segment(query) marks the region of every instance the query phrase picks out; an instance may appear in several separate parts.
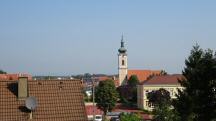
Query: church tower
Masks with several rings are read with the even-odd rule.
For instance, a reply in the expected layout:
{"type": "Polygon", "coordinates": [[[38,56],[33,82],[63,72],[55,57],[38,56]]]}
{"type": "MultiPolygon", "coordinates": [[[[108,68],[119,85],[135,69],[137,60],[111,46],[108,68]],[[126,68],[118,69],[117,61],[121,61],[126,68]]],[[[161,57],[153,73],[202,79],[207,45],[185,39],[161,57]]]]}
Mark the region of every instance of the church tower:
{"type": "Polygon", "coordinates": [[[124,85],[126,82],[128,69],[127,60],[127,56],[126,51],[127,51],[124,46],[123,36],[122,34],[121,42],[121,46],[118,50],[119,54],[118,55],[118,66],[119,80],[119,86],[124,85]]]}

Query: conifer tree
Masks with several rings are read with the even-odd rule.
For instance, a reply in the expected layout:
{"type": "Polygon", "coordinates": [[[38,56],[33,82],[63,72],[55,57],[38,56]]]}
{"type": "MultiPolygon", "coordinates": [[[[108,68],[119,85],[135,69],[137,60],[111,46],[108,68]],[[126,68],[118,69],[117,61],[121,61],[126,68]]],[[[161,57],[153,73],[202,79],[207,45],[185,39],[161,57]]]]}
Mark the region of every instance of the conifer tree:
{"type": "Polygon", "coordinates": [[[179,95],[177,96],[177,100],[174,101],[174,106],[176,110],[181,118],[182,121],[211,121],[216,120],[216,54],[214,54],[212,50],[209,49],[204,51],[197,45],[192,48],[191,54],[185,62],[186,66],[183,71],[183,74],[185,78],[180,80],[180,84],[184,87],[183,91],[179,90],[179,95]]]}

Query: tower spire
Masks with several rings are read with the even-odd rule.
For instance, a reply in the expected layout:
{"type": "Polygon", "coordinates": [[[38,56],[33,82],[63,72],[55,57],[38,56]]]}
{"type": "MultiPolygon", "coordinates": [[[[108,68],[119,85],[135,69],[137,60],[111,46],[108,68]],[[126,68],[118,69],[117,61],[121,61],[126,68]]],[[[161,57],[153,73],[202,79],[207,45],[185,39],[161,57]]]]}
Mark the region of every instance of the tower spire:
{"type": "Polygon", "coordinates": [[[118,55],[118,63],[119,79],[119,86],[124,85],[126,83],[127,77],[128,66],[127,65],[127,50],[124,45],[124,38],[122,33],[121,40],[121,45],[119,49],[118,50],[119,54],[118,55]]]}
{"type": "Polygon", "coordinates": [[[122,33],[121,40],[121,46],[118,51],[120,52],[118,53],[126,53],[127,50],[126,50],[124,46],[124,42],[123,38],[124,40],[123,35],[122,33]]]}
{"type": "Polygon", "coordinates": [[[123,35],[122,33],[121,42],[121,47],[124,47],[124,41],[123,38],[124,40],[123,35]]]}

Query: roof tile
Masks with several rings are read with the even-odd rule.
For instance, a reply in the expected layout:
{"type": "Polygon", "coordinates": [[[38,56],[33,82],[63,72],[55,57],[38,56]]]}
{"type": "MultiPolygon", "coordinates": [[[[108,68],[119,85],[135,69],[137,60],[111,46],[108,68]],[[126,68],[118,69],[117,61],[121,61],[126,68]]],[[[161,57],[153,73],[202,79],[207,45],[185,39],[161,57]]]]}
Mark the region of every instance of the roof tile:
{"type": "MultiPolygon", "coordinates": [[[[29,96],[33,96],[37,98],[38,104],[38,106],[34,112],[33,110],[33,119],[30,121],[55,121],[53,120],[62,121],[68,121],[66,120],[75,121],[85,121],[87,120],[83,98],[82,89],[80,80],[44,80],[36,81],[30,80],[28,81],[29,91],[29,96]]],[[[29,114],[28,109],[25,108],[25,101],[23,100],[17,100],[17,82],[15,81],[0,81],[0,120],[9,121],[18,121],[23,120],[21,121],[29,120],[29,114]],[[9,86],[12,85],[14,86],[9,86]]]]}
{"type": "Polygon", "coordinates": [[[162,72],[159,70],[128,70],[128,80],[132,75],[136,75],[138,78],[140,83],[146,80],[147,80],[148,77],[153,74],[159,74],[162,72]]]}
{"type": "Polygon", "coordinates": [[[179,84],[178,80],[181,79],[185,78],[184,77],[183,75],[179,74],[172,74],[174,75],[169,75],[155,76],[148,80],[142,83],[144,85],[156,85],[161,84],[159,85],[168,84],[174,85],[172,84],[177,85],[175,84],[179,85],[179,84]]]}

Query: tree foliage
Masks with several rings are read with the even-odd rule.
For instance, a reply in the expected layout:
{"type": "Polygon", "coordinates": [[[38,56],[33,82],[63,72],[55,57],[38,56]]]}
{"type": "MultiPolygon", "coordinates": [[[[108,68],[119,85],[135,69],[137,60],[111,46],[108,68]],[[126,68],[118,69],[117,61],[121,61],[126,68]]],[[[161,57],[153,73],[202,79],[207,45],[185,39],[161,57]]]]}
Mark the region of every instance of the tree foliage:
{"type": "Polygon", "coordinates": [[[0,74],[6,74],[8,73],[0,69],[0,74]]]}
{"type": "Polygon", "coordinates": [[[183,73],[183,74],[185,78],[180,80],[181,85],[185,88],[184,89],[183,91],[179,90],[179,95],[177,96],[177,100],[174,101],[174,104],[175,108],[180,116],[182,121],[209,121],[216,120],[216,54],[214,54],[212,50],[209,49],[204,51],[197,45],[192,48],[191,54],[185,62],[186,67],[184,68],[183,73]]]}
{"type": "Polygon", "coordinates": [[[141,117],[138,115],[133,113],[129,114],[122,113],[120,116],[120,121],[141,121],[141,117]]]}
{"type": "Polygon", "coordinates": [[[101,108],[99,109],[103,110],[103,111],[106,116],[107,111],[111,111],[115,106],[118,98],[119,96],[118,91],[117,93],[116,88],[113,80],[104,80],[106,81],[101,81],[97,87],[96,88],[95,96],[95,100],[97,104],[98,108],[101,108]]]}
{"type": "Polygon", "coordinates": [[[163,106],[155,106],[152,113],[153,113],[153,120],[151,121],[178,121],[179,119],[179,117],[175,111],[176,110],[173,110],[170,106],[166,105],[161,105],[163,106]]]}
{"type": "Polygon", "coordinates": [[[137,103],[137,86],[139,82],[138,77],[135,75],[131,75],[131,76],[128,81],[129,88],[131,91],[130,92],[132,96],[131,97],[130,101],[133,103],[137,103]]]}
{"type": "Polygon", "coordinates": [[[123,85],[118,87],[118,91],[120,95],[121,101],[125,106],[135,106],[137,102],[137,85],[139,82],[139,81],[136,75],[131,75],[129,79],[127,81],[127,85],[123,85]]]}
{"type": "Polygon", "coordinates": [[[137,76],[135,75],[131,75],[128,81],[128,85],[133,87],[137,87],[135,86],[137,85],[139,81],[137,76]]]}
{"type": "Polygon", "coordinates": [[[170,93],[166,90],[162,88],[161,89],[153,91],[149,93],[148,93],[147,97],[149,101],[149,103],[152,103],[154,107],[153,112],[152,112],[154,116],[153,117],[153,121],[177,121],[178,119],[177,114],[176,116],[175,110],[174,112],[172,108],[171,110],[171,100],[170,93]]]}
{"type": "Polygon", "coordinates": [[[168,91],[162,88],[158,89],[160,90],[156,90],[148,93],[147,98],[150,100],[148,101],[154,105],[160,106],[161,105],[170,105],[170,101],[171,103],[170,98],[171,100],[170,93],[168,91]]]}

